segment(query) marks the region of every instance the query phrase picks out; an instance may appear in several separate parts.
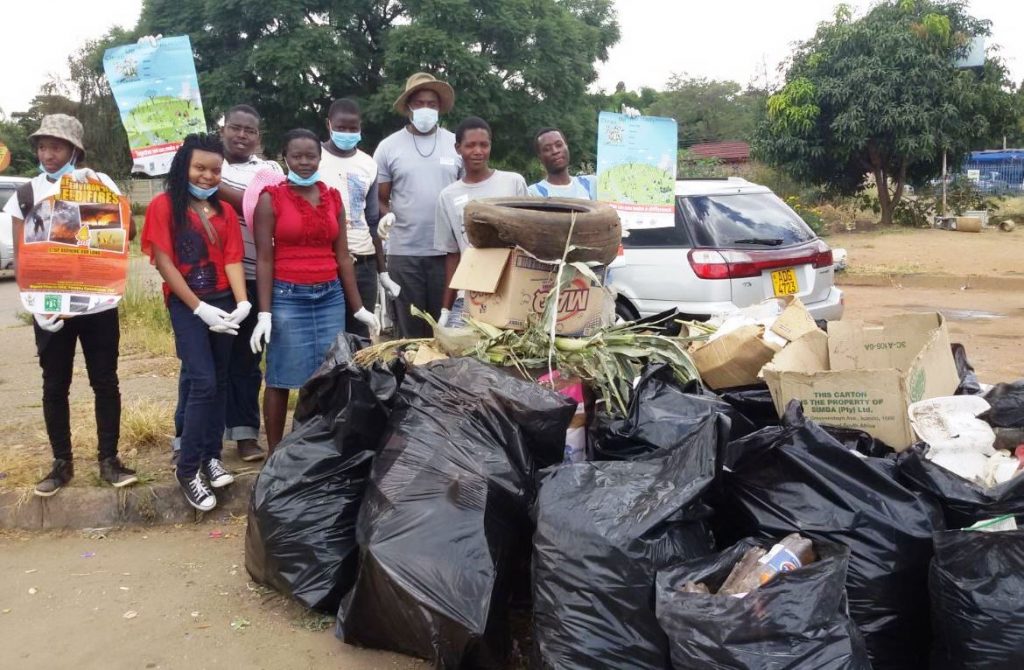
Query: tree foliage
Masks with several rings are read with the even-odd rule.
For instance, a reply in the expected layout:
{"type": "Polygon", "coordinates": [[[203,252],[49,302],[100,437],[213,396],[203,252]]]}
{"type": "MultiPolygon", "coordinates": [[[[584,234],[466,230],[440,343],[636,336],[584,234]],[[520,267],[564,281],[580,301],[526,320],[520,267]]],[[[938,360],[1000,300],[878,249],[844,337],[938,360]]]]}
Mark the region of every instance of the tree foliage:
{"type": "Polygon", "coordinates": [[[982,69],[959,70],[954,61],[967,52],[971,37],[990,34],[988,23],[971,17],[961,0],[887,0],[873,7],[864,17],[854,19],[848,7],[840,5],[833,21],[821,24],[813,37],[798,48],[789,67],[785,86],[768,100],[767,114],[758,129],[754,148],[757,155],[799,177],[824,186],[836,193],[853,194],[872,178],[877,187],[883,223],[891,223],[893,210],[902,197],[904,184],[920,182],[940,172],[943,151],[954,165],[971,149],[1013,125],[1017,115],[1004,64],[989,56],[982,69]]]}
{"type": "Polygon", "coordinates": [[[754,89],[743,90],[737,82],[711,80],[704,78],[689,78],[676,73],[669,80],[665,91],[660,92],[656,101],[644,110],[649,114],[675,118],[679,125],[679,143],[684,148],[699,143],[729,140],[751,140],[765,103],[765,93],[754,89]]]}

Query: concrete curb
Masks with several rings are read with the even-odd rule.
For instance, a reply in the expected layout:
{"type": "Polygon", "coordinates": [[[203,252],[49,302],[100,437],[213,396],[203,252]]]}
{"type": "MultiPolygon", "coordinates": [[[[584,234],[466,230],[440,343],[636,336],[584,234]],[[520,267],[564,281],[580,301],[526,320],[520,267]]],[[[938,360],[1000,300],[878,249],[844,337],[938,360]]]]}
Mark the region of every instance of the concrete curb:
{"type": "Polygon", "coordinates": [[[206,517],[226,514],[243,515],[247,513],[250,496],[257,473],[238,474],[234,484],[216,491],[218,505],[213,511],[206,513],[198,512],[187,503],[176,483],[165,483],[148,486],[133,486],[120,490],[109,488],[81,488],[69,487],[48,498],[37,497],[29,490],[0,492],[0,529],[48,530],[187,523],[197,523],[206,517]]]}

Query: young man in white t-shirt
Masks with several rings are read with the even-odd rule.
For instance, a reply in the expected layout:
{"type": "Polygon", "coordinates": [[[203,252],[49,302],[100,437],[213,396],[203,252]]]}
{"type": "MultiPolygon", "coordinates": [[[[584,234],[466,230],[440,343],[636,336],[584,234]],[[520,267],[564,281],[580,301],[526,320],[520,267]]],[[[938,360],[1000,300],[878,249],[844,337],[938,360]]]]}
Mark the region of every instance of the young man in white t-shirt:
{"type": "Polygon", "coordinates": [[[593,200],[597,200],[597,188],[596,177],[592,175],[583,175],[571,176],[569,172],[570,152],[563,133],[559,129],[550,127],[539,130],[534,136],[534,148],[537,156],[547,172],[545,179],[529,186],[530,195],[541,197],[561,197],[593,200]]]}
{"type": "MultiPolygon", "coordinates": [[[[461,254],[469,244],[464,231],[464,211],[468,202],[482,198],[528,196],[525,179],[517,173],[493,169],[489,166],[492,138],[492,132],[488,123],[479,117],[471,116],[462,121],[455,131],[456,150],[463,161],[464,171],[462,178],[443,189],[439,195],[436,208],[434,245],[437,250],[445,253],[445,287],[449,286],[461,258],[461,254]]],[[[438,324],[442,326],[455,327],[461,326],[464,301],[454,290],[447,288],[438,324]]]]}
{"type": "MultiPolygon", "coordinates": [[[[340,192],[347,220],[346,230],[349,252],[353,259],[359,293],[364,307],[372,312],[376,309],[378,294],[378,278],[388,295],[393,298],[401,292],[386,270],[383,246],[377,234],[377,226],[380,217],[377,180],[378,170],[376,160],[358,148],[361,138],[361,110],[354,100],[343,98],[334,101],[329,108],[326,121],[329,139],[321,144],[323,149],[319,170],[322,181],[340,192]]],[[[353,317],[346,320],[346,331],[367,338],[370,334],[366,325],[353,317]]]]}

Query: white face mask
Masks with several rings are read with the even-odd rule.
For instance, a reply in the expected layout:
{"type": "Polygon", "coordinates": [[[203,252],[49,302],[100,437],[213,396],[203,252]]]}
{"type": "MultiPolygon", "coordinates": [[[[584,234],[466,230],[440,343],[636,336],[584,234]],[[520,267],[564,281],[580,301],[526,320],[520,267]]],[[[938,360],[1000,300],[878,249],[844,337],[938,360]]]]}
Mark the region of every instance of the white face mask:
{"type": "Polygon", "coordinates": [[[437,124],[439,115],[437,110],[427,107],[423,107],[412,110],[412,115],[411,120],[414,127],[421,133],[426,133],[433,129],[437,124]]]}

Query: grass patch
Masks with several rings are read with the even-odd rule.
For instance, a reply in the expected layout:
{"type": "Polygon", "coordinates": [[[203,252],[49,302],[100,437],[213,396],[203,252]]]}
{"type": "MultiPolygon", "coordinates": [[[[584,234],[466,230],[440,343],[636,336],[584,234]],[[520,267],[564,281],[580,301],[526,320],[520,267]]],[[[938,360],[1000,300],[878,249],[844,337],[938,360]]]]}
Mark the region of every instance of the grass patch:
{"type": "Polygon", "coordinates": [[[174,339],[168,312],[161,292],[147,287],[144,281],[134,274],[129,276],[124,295],[120,303],[121,311],[121,343],[123,351],[147,353],[157,356],[175,356],[174,339]]]}

